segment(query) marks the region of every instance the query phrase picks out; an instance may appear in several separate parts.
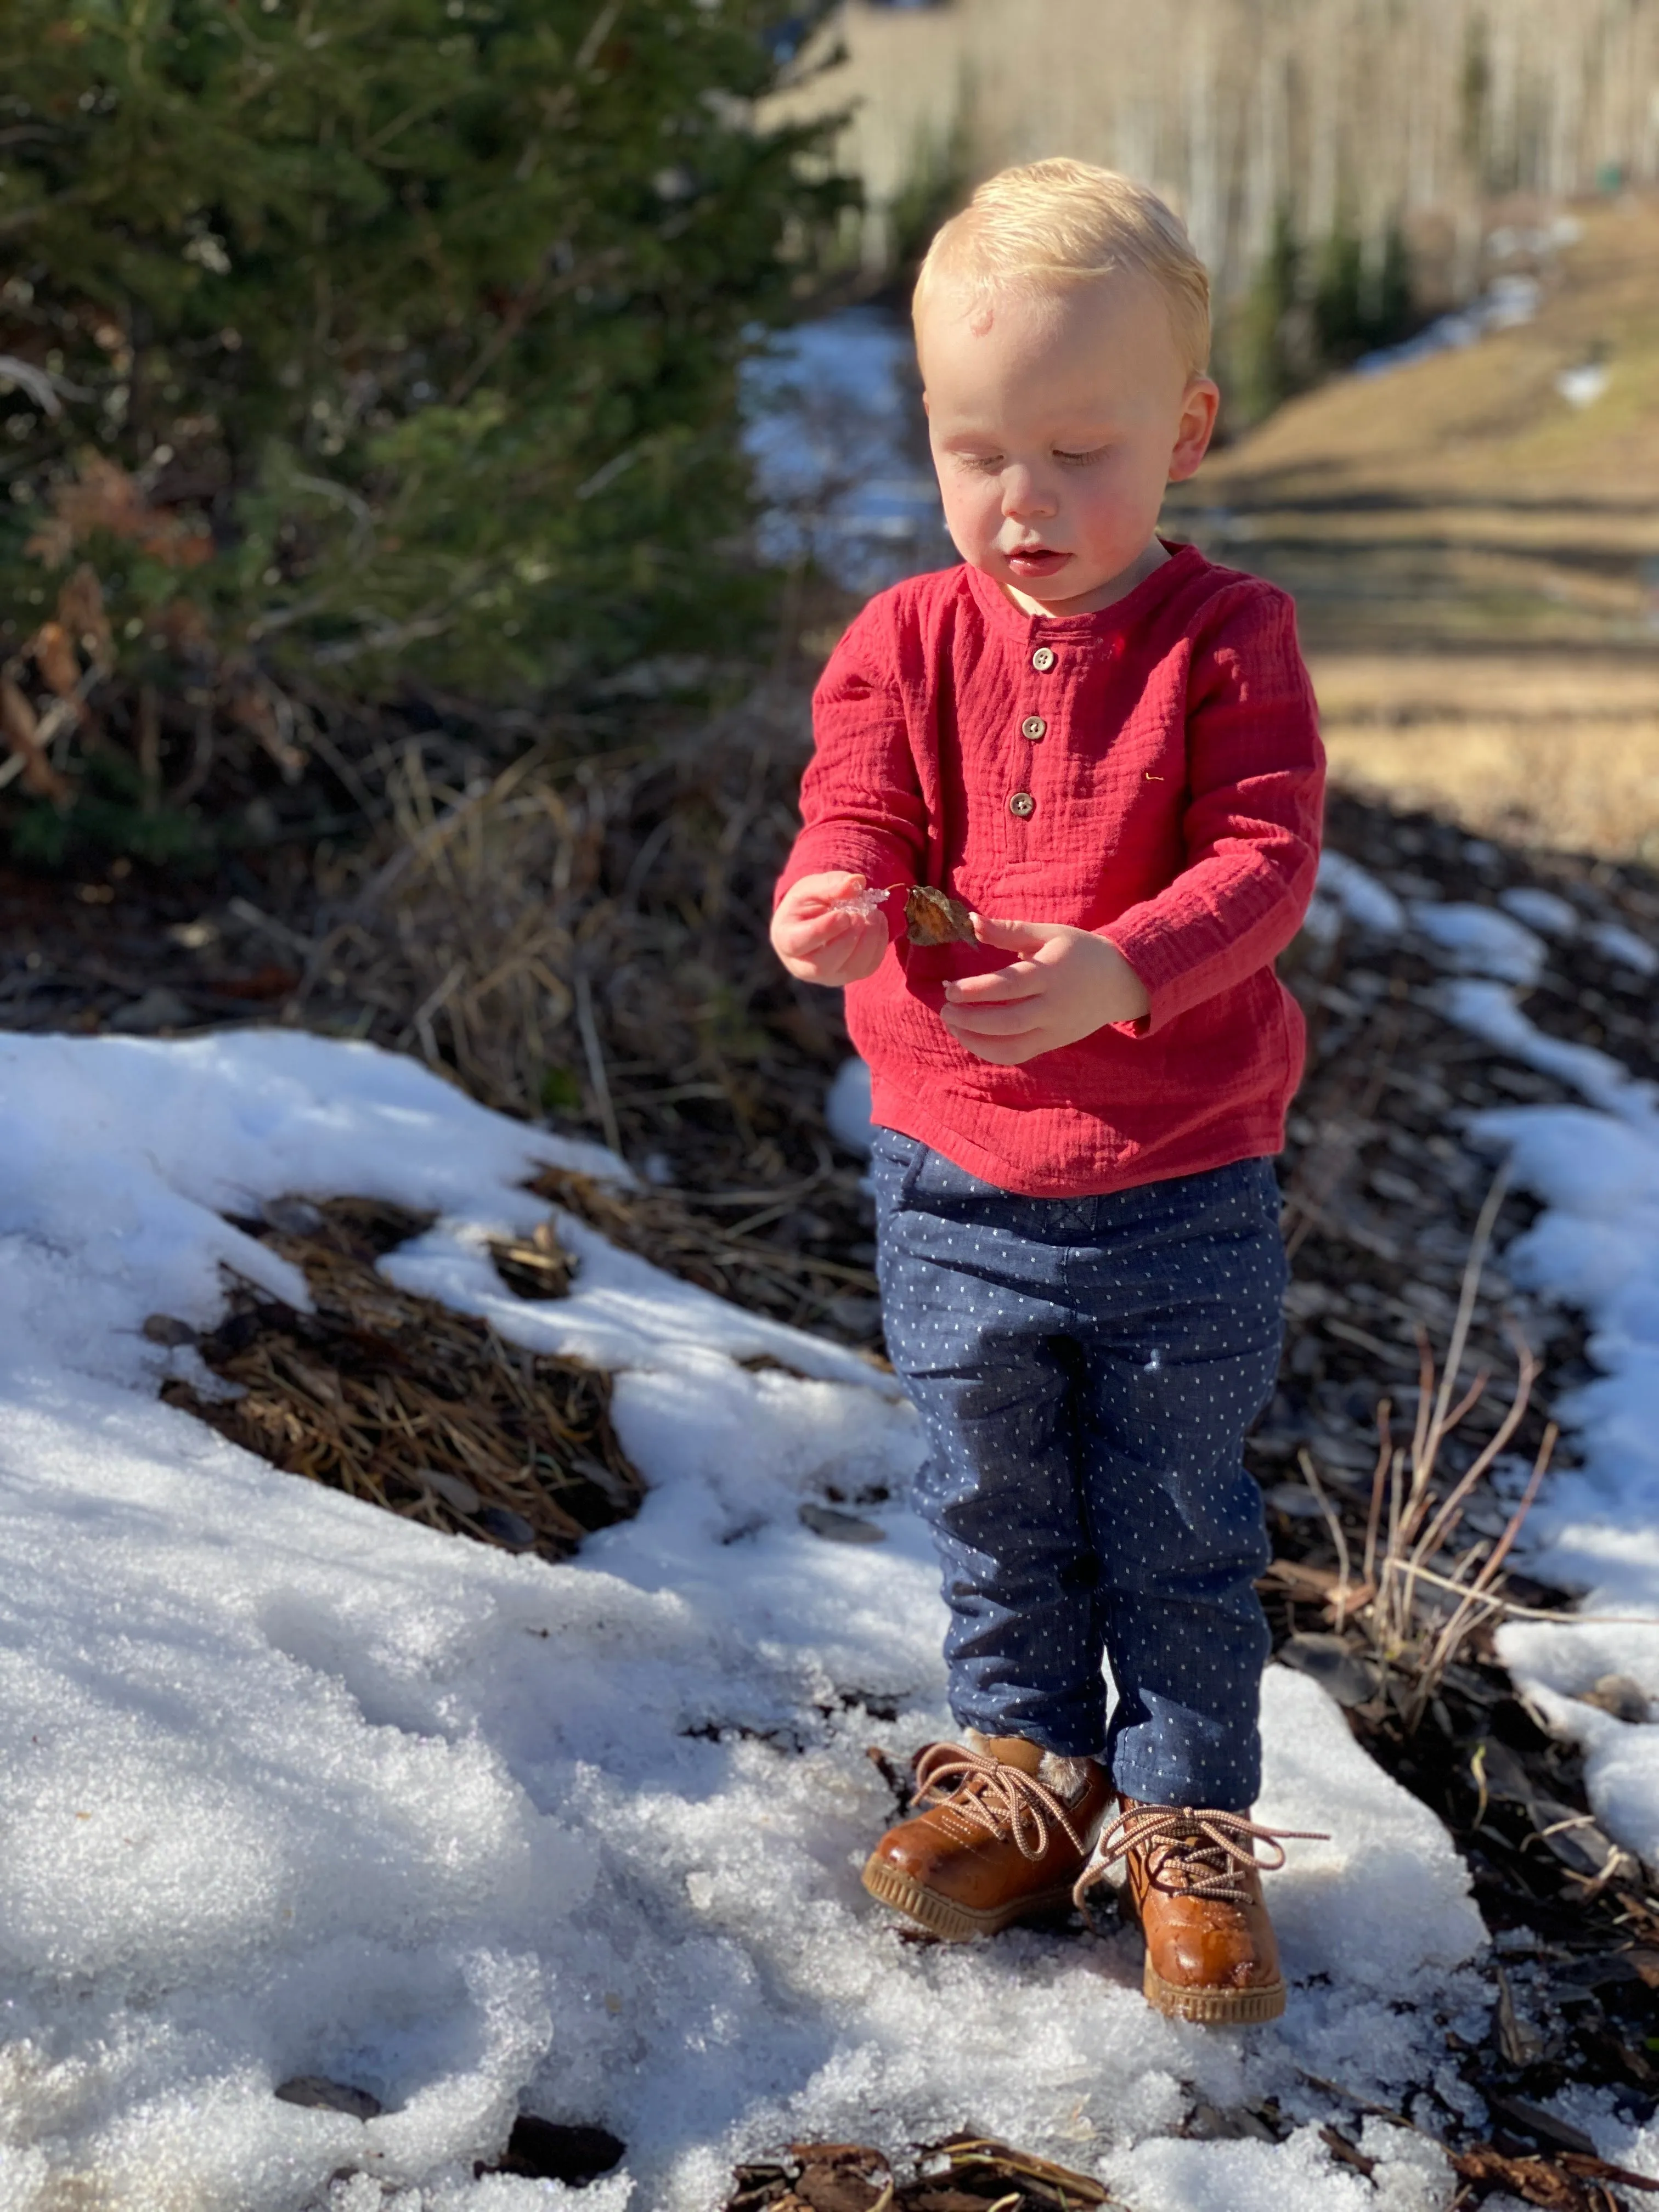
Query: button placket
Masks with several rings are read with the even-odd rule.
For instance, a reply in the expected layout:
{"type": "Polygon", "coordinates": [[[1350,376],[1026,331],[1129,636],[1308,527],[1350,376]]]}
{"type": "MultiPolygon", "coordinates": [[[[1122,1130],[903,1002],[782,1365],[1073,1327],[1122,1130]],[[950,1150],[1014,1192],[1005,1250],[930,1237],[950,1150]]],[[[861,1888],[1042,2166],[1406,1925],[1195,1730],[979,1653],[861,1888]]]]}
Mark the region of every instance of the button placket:
{"type": "MultiPolygon", "coordinates": [[[[1037,803],[1033,793],[1021,788],[1010,795],[1006,803],[1009,813],[1018,822],[1028,822],[1036,815],[1037,803]]],[[[1019,722],[1019,734],[1029,744],[1036,745],[1048,736],[1049,725],[1046,716],[1032,712],[1024,716],[1019,722]]],[[[1052,672],[1059,658],[1054,647],[1046,644],[1038,644],[1030,651],[1030,666],[1038,676],[1052,672]]]]}

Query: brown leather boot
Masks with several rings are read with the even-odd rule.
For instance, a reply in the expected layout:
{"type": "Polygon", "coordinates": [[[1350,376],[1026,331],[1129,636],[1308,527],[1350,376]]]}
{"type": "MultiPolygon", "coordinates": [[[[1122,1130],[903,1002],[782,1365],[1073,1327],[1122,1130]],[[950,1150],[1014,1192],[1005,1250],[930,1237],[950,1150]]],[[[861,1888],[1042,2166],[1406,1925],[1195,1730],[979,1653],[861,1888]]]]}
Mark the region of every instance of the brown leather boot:
{"type": "Polygon", "coordinates": [[[995,1934],[1021,1917],[1066,1905],[1114,1792],[1103,1768],[1093,1759],[1062,1760],[1020,1738],[988,1739],[974,1734],[967,1746],[935,1742],[918,1754],[914,1806],[928,1808],[885,1833],[865,1867],[862,1881],[871,1894],[940,1937],[957,1941],[995,1934]]]}
{"type": "Polygon", "coordinates": [[[1264,1902],[1255,1845],[1263,1844],[1273,1855],[1263,1862],[1271,1871],[1285,1865],[1284,1839],[1303,1832],[1273,1832],[1232,1813],[1145,1805],[1125,1798],[1117,1814],[1103,1830],[1090,1863],[1076,1884],[1074,1900],[1086,1913],[1085,1893],[1121,1858],[1126,1869],[1120,1907],[1139,1922],[1146,1943],[1143,1984],[1147,2001],[1166,2015],[1211,2025],[1255,2024],[1276,2019],[1285,2010],[1285,1991],[1274,1934],[1264,1902]]]}

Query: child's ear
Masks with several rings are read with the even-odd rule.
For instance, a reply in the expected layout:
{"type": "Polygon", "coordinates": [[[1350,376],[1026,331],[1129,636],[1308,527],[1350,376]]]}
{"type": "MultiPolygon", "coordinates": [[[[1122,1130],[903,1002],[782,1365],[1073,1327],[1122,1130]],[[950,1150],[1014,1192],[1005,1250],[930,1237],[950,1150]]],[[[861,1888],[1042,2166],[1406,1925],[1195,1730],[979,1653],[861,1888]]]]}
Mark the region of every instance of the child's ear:
{"type": "Polygon", "coordinates": [[[1205,456],[1215,428],[1220,396],[1218,386],[1209,376],[1200,375],[1190,379],[1184,395],[1182,409],[1169,466],[1168,481],[1174,483],[1186,480],[1196,471],[1205,456]]]}

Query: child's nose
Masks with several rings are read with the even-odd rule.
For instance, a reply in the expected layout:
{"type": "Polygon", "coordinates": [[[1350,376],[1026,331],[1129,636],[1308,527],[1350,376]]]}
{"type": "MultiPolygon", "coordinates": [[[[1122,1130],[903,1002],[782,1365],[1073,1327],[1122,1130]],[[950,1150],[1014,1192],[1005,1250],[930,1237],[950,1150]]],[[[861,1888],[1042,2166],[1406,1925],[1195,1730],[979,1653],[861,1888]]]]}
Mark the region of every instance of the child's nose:
{"type": "Polygon", "coordinates": [[[1004,473],[1002,509],[1006,519],[1020,521],[1054,515],[1057,504],[1051,489],[1030,469],[1016,467],[1004,473]]]}

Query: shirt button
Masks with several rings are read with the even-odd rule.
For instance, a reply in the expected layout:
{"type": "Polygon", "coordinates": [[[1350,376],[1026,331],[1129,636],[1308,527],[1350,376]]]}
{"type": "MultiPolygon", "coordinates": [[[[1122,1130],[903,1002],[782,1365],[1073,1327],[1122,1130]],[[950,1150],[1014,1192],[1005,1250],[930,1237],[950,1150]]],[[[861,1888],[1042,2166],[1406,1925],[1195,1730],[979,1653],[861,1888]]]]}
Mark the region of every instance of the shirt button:
{"type": "Polygon", "coordinates": [[[1036,802],[1030,792],[1019,791],[1012,795],[1008,802],[1009,811],[1017,817],[1023,820],[1028,819],[1035,813],[1036,802]]]}
{"type": "Polygon", "coordinates": [[[1045,645],[1037,647],[1032,653],[1030,665],[1038,673],[1047,673],[1054,667],[1057,657],[1053,648],[1045,645]]]}
{"type": "Polygon", "coordinates": [[[1025,718],[1021,724],[1021,733],[1028,740],[1034,743],[1041,740],[1047,735],[1048,726],[1044,717],[1034,714],[1025,718]]]}

